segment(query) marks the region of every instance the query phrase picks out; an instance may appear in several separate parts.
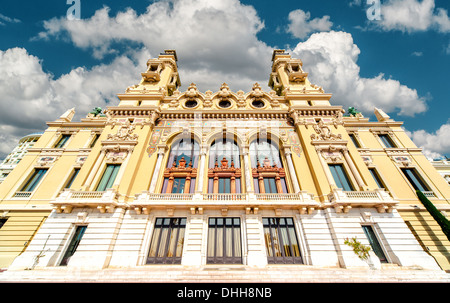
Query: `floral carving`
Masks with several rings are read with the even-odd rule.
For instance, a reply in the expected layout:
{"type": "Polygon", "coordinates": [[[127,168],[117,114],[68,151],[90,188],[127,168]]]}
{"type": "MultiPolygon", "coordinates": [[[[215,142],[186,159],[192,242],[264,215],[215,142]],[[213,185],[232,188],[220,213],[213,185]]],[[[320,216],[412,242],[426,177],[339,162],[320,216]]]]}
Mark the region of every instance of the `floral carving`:
{"type": "Polygon", "coordinates": [[[328,126],[324,124],[323,120],[321,118],[318,123],[313,125],[314,130],[318,134],[312,134],[311,137],[312,140],[335,141],[343,139],[342,138],[341,134],[333,134],[328,126]]]}
{"type": "Polygon", "coordinates": [[[128,119],[125,122],[120,125],[118,129],[116,134],[108,134],[107,139],[107,141],[136,141],[138,137],[138,135],[136,134],[132,134],[135,128],[135,125],[132,125],[128,119]]]}

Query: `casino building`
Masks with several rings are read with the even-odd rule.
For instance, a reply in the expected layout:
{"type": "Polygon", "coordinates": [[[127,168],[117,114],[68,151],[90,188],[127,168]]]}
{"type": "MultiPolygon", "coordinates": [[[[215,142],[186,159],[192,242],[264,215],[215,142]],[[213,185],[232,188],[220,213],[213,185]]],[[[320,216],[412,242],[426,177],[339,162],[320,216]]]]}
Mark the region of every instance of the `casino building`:
{"type": "Polygon", "coordinates": [[[450,209],[450,187],[405,133],[400,122],[392,120],[382,109],[374,108],[377,121],[370,121],[352,108],[346,113],[342,106],[330,104],[331,95],[309,81],[301,60],[293,58],[283,50],[274,50],[269,75],[270,92],[263,91],[257,82],[248,92],[233,92],[225,82],[217,91],[200,92],[193,82],[183,93],[178,90],[180,83],[175,50],[167,50],[156,58],[150,59],[139,83],[118,94],[119,103],[104,110],[96,109],[78,122],[72,121],[75,111],[70,109],[54,122],[48,122],[47,129],[0,186],[0,268],[16,269],[60,267],[84,269],[125,268],[180,264],[188,267],[229,264],[263,268],[271,264],[302,264],[321,267],[357,268],[415,268],[434,270],[450,270],[450,242],[417,197],[416,190],[421,190],[443,215],[450,209]],[[361,260],[344,241],[355,237],[364,245],[371,246],[369,260],[361,260]]]}

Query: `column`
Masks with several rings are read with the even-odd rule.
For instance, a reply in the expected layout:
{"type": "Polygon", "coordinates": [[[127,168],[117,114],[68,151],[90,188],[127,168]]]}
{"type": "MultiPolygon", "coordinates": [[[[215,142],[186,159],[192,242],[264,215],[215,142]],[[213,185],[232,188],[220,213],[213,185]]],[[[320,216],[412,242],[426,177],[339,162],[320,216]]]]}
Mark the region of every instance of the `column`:
{"type": "Polygon", "coordinates": [[[132,149],[129,149],[126,158],[121,165],[121,166],[118,173],[114,183],[113,186],[115,188],[117,188],[118,187],[123,176],[128,163],[130,159],[132,153],[132,149]]]}
{"type": "Polygon", "coordinates": [[[299,193],[301,191],[300,188],[298,180],[293,162],[292,160],[290,147],[285,147],[284,149],[286,161],[287,161],[288,165],[289,172],[291,177],[294,188],[295,193],[299,193]]]}
{"type": "Polygon", "coordinates": [[[203,191],[204,178],[205,168],[206,156],[207,152],[207,148],[206,146],[202,146],[200,150],[200,161],[198,179],[197,188],[196,193],[202,193],[203,191]]]}
{"type": "Polygon", "coordinates": [[[243,147],[244,168],[245,175],[246,191],[248,193],[253,193],[253,192],[251,184],[252,180],[251,173],[251,167],[249,159],[249,148],[247,147],[243,147]]]}
{"type": "Polygon", "coordinates": [[[93,167],[89,174],[89,175],[84,185],[84,189],[87,190],[89,190],[89,188],[102,162],[106,155],[106,151],[104,150],[102,150],[93,167]]]}
{"type": "Polygon", "coordinates": [[[364,182],[361,177],[351,158],[349,154],[348,149],[344,148],[343,151],[344,157],[350,169],[358,184],[360,190],[364,190],[365,186],[364,182]]]}
{"type": "Polygon", "coordinates": [[[328,166],[328,165],[322,155],[322,151],[321,150],[317,150],[318,156],[321,164],[325,173],[328,183],[329,183],[331,188],[337,188],[335,181],[328,166]]]}
{"type": "Polygon", "coordinates": [[[154,193],[155,191],[157,181],[164,156],[166,148],[165,146],[158,146],[158,152],[157,150],[158,156],[155,168],[153,174],[149,190],[150,193],[154,193]]]}

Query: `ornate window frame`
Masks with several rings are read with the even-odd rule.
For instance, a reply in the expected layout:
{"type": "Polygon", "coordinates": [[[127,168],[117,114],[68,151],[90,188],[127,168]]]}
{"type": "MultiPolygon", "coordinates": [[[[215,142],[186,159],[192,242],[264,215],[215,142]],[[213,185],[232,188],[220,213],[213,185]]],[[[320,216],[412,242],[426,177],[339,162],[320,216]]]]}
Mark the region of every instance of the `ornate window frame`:
{"type": "MultiPolygon", "coordinates": [[[[270,138],[264,138],[263,142],[267,142],[270,146],[276,145],[277,151],[278,149],[279,161],[282,167],[278,167],[276,162],[271,166],[270,160],[266,157],[262,161],[262,166],[259,159],[258,154],[254,155],[249,154],[251,158],[250,161],[251,165],[252,181],[254,182],[255,178],[257,178],[258,182],[259,193],[267,193],[264,182],[264,178],[275,178],[277,193],[283,193],[283,186],[280,178],[284,178],[287,194],[289,191],[289,187],[286,181],[286,172],[283,166],[283,158],[278,144],[274,144],[270,138]],[[256,167],[254,167],[253,161],[253,157],[256,157],[256,167]]],[[[250,151],[252,144],[259,144],[262,142],[257,142],[263,138],[258,137],[250,142],[249,147],[250,151]]],[[[259,148],[255,148],[257,153],[259,148]]],[[[254,189],[256,193],[256,188],[254,188],[254,189]]]]}
{"type": "Polygon", "coordinates": [[[230,140],[230,138],[225,136],[225,133],[223,137],[219,137],[213,140],[212,141],[209,147],[208,156],[209,160],[207,178],[208,176],[208,192],[213,193],[219,193],[219,178],[230,178],[230,193],[242,193],[243,182],[242,181],[242,167],[246,167],[241,164],[241,158],[243,155],[241,148],[238,143],[234,138],[230,140]],[[232,146],[233,145],[237,146],[239,153],[236,160],[232,157],[231,161],[230,161],[224,157],[220,160],[215,154],[216,159],[211,159],[212,154],[211,154],[213,146],[216,142],[220,142],[220,140],[225,140],[225,142],[232,142],[232,146]],[[209,180],[213,179],[213,184],[211,189],[209,180]],[[239,178],[240,182],[237,186],[236,178],[239,178]],[[235,161],[238,161],[238,167],[235,166],[235,161]],[[210,167],[213,160],[214,166],[210,167]]]}
{"type": "MultiPolygon", "coordinates": [[[[186,140],[184,133],[182,138],[175,138],[171,145],[166,161],[166,167],[163,173],[163,180],[160,191],[162,193],[172,193],[173,186],[175,178],[185,178],[186,180],[183,193],[190,193],[192,179],[196,182],[198,178],[198,168],[193,166],[196,162],[199,166],[200,150],[200,143],[194,138],[193,134],[186,134],[192,143],[191,156],[192,156],[189,162],[183,157],[177,162],[176,158],[169,167],[174,146],[180,144],[181,140],[186,140]],[[195,148],[196,143],[198,147],[198,151],[195,148]],[[195,161],[195,157],[197,157],[196,161],[195,161]]],[[[192,192],[193,193],[197,184],[194,184],[194,188],[192,192]]]]}
{"type": "Polygon", "coordinates": [[[381,129],[380,129],[373,128],[368,130],[373,134],[380,145],[383,149],[390,149],[397,148],[395,149],[401,148],[402,145],[400,143],[397,139],[394,133],[395,132],[391,130],[381,129]],[[381,135],[387,135],[394,145],[393,147],[387,147],[379,136],[381,135]]]}

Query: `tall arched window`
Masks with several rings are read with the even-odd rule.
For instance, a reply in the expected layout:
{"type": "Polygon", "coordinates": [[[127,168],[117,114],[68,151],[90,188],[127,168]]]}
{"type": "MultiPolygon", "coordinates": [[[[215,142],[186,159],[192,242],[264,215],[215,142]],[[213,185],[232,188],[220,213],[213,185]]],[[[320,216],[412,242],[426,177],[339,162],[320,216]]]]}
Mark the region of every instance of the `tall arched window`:
{"type": "Polygon", "coordinates": [[[199,144],[192,138],[187,139],[183,138],[176,141],[172,144],[166,168],[164,172],[164,181],[161,193],[193,193],[195,189],[195,184],[197,173],[197,169],[199,154],[199,144]]]}
{"type": "Polygon", "coordinates": [[[288,193],[285,177],[285,171],[282,165],[280,154],[278,146],[269,139],[260,139],[258,138],[251,143],[249,151],[251,159],[252,170],[252,174],[254,182],[255,193],[288,193]]]}
{"type": "Polygon", "coordinates": [[[241,193],[241,184],[240,153],[239,148],[235,141],[226,138],[214,140],[210,148],[208,177],[209,179],[208,189],[209,193],[241,193]]]}

